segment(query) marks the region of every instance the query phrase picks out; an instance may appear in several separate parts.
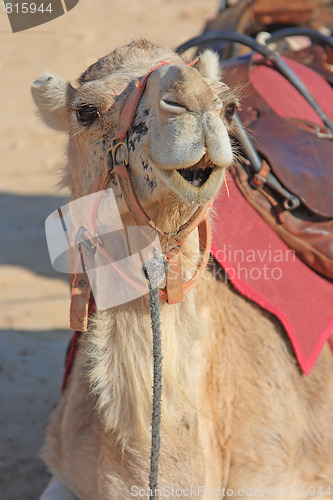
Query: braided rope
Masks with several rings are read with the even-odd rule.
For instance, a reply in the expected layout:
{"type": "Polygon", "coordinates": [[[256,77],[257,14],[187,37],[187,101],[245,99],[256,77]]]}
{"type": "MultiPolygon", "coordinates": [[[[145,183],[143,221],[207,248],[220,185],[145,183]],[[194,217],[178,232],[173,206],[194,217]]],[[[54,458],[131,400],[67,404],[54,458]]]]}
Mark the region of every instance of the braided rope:
{"type": "Polygon", "coordinates": [[[151,498],[158,499],[157,491],[158,485],[158,476],[160,449],[160,434],[161,412],[162,378],[162,346],[161,339],[160,316],[159,284],[166,271],[163,257],[155,254],[154,258],[144,265],[144,272],[149,284],[149,295],[152,335],[153,335],[153,389],[152,412],[151,435],[150,474],[149,472],[149,488],[152,493],[151,498]]]}
{"type": "Polygon", "coordinates": [[[149,487],[152,491],[152,498],[158,498],[156,491],[158,484],[158,474],[160,447],[160,431],[161,409],[162,379],[162,363],[161,340],[160,317],[160,311],[159,292],[158,288],[150,288],[149,294],[151,317],[151,322],[153,337],[153,398],[151,447],[150,464],[149,487]]]}

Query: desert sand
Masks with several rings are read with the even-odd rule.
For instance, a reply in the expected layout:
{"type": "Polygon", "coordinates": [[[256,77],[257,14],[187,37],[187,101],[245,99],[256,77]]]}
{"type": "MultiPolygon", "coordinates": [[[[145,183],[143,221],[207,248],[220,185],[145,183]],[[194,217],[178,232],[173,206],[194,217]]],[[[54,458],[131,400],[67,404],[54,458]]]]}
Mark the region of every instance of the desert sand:
{"type": "Polygon", "coordinates": [[[59,74],[75,83],[75,79],[88,65],[118,46],[134,39],[144,38],[173,47],[200,33],[206,22],[214,16],[218,6],[218,0],[80,0],[79,4],[67,14],[41,26],[13,34],[2,1],[0,7],[0,142],[1,146],[0,219],[0,500],[37,500],[50,477],[39,456],[51,411],[61,396],[60,389],[66,347],[71,335],[68,324],[69,292],[66,276],[53,271],[49,260],[44,230],[44,221],[49,214],[66,201],[67,193],[58,187],[61,169],[65,164],[65,136],[44,126],[36,115],[30,93],[30,83],[46,70],[59,74]]]}

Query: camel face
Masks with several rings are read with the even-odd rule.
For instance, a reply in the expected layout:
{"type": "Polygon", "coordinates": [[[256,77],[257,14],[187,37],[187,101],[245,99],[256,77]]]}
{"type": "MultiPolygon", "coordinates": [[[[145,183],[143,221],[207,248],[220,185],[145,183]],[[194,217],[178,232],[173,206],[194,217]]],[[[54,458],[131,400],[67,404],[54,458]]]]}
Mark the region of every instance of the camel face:
{"type": "MultiPolygon", "coordinates": [[[[159,68],[150,75],[138,114],[135,121],[135,126],[130,137],[131,155],[130,160],[138,151],[142,163],[149,167],[155,178],[157,194],[161,196],[166,189],[174,192],[188,203],[205,203],[216,194],[221,184],[225,169],[232,164],[232,151],[226,127],[222,117],[223,109],[223,102],[213,91],[197,69],[183,65],[171,65],[159,68]],[[137,138],[136,129],[141,130],[141,137],[137,138]],[[146,119],[144,116],[145,110],[149,110],[146,119]]],[[[154,184],[150,184],[149,192],[154,190],[154,184]]]]}
{"type": "MultiPolygon", "coordinates": [[[[99,60],[80,77],[78,88],[74,89],[68,82],[51,75],[44,75],[33,83],[32,92],[40,112],[46,123],[55,128],[65,130],[69,133],[68,157],[69,171],[66,180],[72,189],[74,198],[91,193],[98,178],[102,178],[104,169],[103,160],[113,137],[119,128],[119,118],[122,107],[132,88],[135,79],[141,77],[162,60],[168,63],[154,71],[148,78],[147,85],[138,105],[128,137],[130,175],[140,201],[145,205],[158,202],[165,197],[179,203],[204,204],[215,196],[222,182],[225,170],[232,162],[232,149],[228,135],[230,109],[235,109],[234,98],[227,87],[219,81],[219,68],[217,59],[212,52],[203,53],[193,67],[188,67],[181,58],[169,50],[153,47],[150,55],[146,45],[142,51],[140,42],[118,50],[99,60]],[[124,65],[124,50],[129,61],[124,65]]],[[[119,188],[114,180],[113,187],[121,200],[119,188]]]]}

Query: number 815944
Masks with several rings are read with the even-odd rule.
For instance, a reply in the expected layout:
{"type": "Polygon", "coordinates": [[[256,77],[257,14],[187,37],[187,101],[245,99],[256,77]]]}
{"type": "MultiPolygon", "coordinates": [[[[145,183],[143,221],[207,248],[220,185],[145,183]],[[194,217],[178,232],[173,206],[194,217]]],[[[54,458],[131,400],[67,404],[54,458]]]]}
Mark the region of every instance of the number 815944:
{"type": "Polygon", "coordinates": [[[7,14],[17,13],[18,14],[24,14],[45,13],[51,13],[53,12],[51,3],[47,4],[42,3],[26,2],[21,3],[5,3],[5,7],[7,14]]]}

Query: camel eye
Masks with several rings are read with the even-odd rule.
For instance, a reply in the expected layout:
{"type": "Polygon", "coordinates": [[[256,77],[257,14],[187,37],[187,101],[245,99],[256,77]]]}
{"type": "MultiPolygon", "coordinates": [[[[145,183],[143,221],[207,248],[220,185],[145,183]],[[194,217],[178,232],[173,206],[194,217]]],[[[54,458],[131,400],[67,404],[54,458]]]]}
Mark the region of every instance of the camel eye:
{"type": "Polygon", "coordinates": [[[99,113],[96,107],[95,107],[88,105],[83,105],[81,106],[75,110],[76,114],[77,120],[85,125],[90,125],[99,117],[99,113]]]}
{"type": "Polygon", "coordinates": [[[224,115],[227,121],[230,122],[232,119],[234,115],[237,108],[237,106],[235,103],[231,103],[225,108],[224,113],[224,115]]]}

